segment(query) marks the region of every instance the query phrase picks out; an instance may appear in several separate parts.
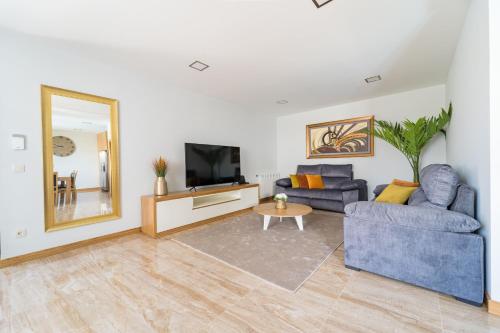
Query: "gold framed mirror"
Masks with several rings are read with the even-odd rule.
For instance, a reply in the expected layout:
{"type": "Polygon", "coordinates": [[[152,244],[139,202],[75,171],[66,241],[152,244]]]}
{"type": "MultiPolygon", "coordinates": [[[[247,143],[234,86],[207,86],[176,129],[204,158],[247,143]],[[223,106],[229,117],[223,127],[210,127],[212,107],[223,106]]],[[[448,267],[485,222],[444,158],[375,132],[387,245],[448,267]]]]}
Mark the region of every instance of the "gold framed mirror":
{"type": "Polygon", "coordinates": [[[41,89],[43,140],[44,188],[45,204],[45,231],[53,231],[117,219],[121,216],[120,205],[118,112],[118,100],[42,85],[41,89]]]}

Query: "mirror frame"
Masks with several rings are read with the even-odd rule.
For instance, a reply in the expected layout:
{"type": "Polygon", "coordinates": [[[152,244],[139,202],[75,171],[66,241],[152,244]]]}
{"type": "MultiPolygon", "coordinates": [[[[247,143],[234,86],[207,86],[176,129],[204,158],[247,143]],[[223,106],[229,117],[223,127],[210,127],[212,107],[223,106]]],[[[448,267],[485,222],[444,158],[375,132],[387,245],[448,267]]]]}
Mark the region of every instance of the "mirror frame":
{"type": "Polygon", "coordinates": [[[118,102],[117,100],[45,85],[41,85],[42,119],[43,147],[44,187],[45,211],[45,232],[60,230],[117,219],[121,218],[119,164],[119,144],[118,121],[118,102]],[[72,98],[110,105],[110,118],[111,144],[109,155],[110,155],[111,173],[112,213],[104,215],[100,215],[82,218],[55,224],[55,215],[53,187],[53,162],[52,121],[52,97],[54,95],[72,98]]]}

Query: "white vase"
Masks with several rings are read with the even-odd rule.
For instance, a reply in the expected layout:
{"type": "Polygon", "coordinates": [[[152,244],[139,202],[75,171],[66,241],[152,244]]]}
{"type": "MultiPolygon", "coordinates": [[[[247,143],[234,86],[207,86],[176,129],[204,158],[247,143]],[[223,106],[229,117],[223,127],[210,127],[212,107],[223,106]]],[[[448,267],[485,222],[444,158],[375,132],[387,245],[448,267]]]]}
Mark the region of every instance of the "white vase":
{"type": "Polygon", "coordinates": [[[154,188],[154,194],[157,196],[166,195],[168,192],[168,188],[167,183],[165,177],[157,177],[154,188]]]}

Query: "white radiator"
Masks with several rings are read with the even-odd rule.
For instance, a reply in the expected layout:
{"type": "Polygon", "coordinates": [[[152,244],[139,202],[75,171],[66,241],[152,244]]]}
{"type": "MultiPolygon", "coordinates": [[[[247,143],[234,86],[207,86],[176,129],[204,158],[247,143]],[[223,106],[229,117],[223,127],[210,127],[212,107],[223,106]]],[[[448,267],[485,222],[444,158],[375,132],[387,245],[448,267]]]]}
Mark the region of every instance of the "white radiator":
{"type": "Polygon", "coordinates": [[[264,172],[256,175],[257,183],[259,184],[260,188],[260,198],[266,198],[271,196],[275,193],[273,193],[274,188],[274,184],[276,180],[280,179],[280,174],[277,172],[264,172]]]}

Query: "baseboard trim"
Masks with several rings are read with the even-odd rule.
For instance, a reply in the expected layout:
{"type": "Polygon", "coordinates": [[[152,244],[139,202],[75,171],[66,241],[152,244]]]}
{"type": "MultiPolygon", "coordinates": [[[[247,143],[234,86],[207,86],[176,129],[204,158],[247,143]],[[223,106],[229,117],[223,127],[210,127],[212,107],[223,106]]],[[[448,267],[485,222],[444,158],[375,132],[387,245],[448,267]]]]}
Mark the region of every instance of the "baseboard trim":
{"type": "Polygon", "coordinates": [[[101,191],[101,188],[99,187],[96,187],[92,188],[82,188],[75,190],[78,192],[94,192],[101,191]]]}
{"type": "Polygon", "coordinates": [[[0,261],[0,268],[16,265],[22,263],[33,260],[47,257],[65,252],[71,250],[83,247],[105,241],[141,232],[141,227],[130,229],[123,231],[101,236],[93,238],[59,246],[47,249],[29,253],[22,255],[1,260],[0,261]]]}
{"type": "Polygon", "coordinates": [[[251,207],[245,209],[221,215],[211,218],[179,227],[171,229],[157,233],[156,238],[159,238],[175,234],[184,231],[199,227],[204,225],[222,221],[227,218],[237,216],[251,212],[253,208],[251,207]]]}
{"type": "Polygon", "coordinates": [[[492,314],[499,316],[500,316],[500,302],[492,300],[491,300],[490,296],[487,292],[486,294],[486,302],[487,308],[489,313],[492,314]]]}

